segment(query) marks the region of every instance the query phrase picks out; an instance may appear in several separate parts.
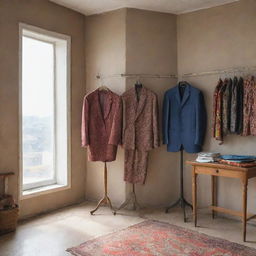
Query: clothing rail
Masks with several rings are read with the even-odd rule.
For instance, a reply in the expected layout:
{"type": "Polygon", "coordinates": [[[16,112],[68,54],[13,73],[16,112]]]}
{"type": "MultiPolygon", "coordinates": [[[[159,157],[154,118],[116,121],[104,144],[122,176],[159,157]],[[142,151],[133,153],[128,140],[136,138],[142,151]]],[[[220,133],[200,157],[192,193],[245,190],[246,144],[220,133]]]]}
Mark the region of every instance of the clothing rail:
{"type": "Polygon", "coordinates": [[[130,74],[123,73],[119,74],[105,75],[103,75],[97,74],[96,77],[98,79],[110,78],[115,77],[133,78],[177,78],[177,75],[173,74],[162,75],[158,74],[130,74]]]}
{"type": "Polygon", "coordinates": [[[238,67],[223,69],[208,71],[196,73],[186,73],[182,75],[183,78],[186,77],[205,76],[212,75],[222,74],[235,73],[242,73],[247,72],[254,71],[256,70],[256,66],[250,66],[246,67],[238,67]]]}

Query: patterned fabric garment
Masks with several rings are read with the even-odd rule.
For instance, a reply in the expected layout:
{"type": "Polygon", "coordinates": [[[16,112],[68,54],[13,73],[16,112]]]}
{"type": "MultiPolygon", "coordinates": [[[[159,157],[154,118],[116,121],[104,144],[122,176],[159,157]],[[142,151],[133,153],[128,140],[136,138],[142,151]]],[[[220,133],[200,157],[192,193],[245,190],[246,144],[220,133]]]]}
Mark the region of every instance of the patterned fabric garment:
{"type": "Polygon", "coordinates": [[[246,163],[242,163],[234,162],[226,160],[219,160],[219,163],[224,164],[226,164],[239,167],[254,167],[256,166],[256,162],[246,163]]]}
{"type": "Polygon", "coordinates": [[[231,100],[232,84],[232,80],[230,79],[225,79],[224,82],[222,89],[223,92],[222,97],[222,128],[223,136],[228,134],[230,129],[230,120],[231,100]]]}
{"type": "Polygon", "coordinates": [[[252,99],[252,115],[250,117],[250,127],[251,135],[256,136],[256,82],[254,77],[251,78],[251,83],[252,99]]]}
{"type": "Polygon", "coordinates": [[[241,134],[243,131],[243,106],[244,88],[244,82],[242,77],[241,76],[238,82],[237,89],[237,115],[236,130],[237,134],[241,134]]]}
{"type": "Polygon", "coordinates": [[[126,150],[125,148],[125,165],[124,180],[133,184],[144,184],[146,179],[147,169],[148,155],[148,151],[132,150],[126,150]]]}
{"type": "Polygon", "coordinates": [[[244,90],[243,119],[243,136],[256,135],[256,103],[254,99],[256,96],[256,92],[254,76],[250,78],[246,79],[244,83],[244,90]]]}
{"type": "Polygon", "coordinates": [[[222,95],[223,93],[221,89],[222,89],[223,85],[223,81],[220,79],[215,89],[214,96],[213,115],[213,137],[217,140],[223,141],[222,140],[223,137],[222,132],[222,95]]]}
{"type": "Polygon", "coordinates": [[[123,141],[122,143],[125,150],[125,171],[124,180],[133,183],[139,183],[144,184],[146,176],[148,152],[152,149],[159,147],[160,143],[159,134],[158,111],[158,102],[157,95],[149,89],[142,87],[138,98],[137,97],[136,89],[132,88],[123,94],[122,96],[124,108],[124,124],[123,141]]]}
{"type": "Polygon", "coordinates": [[[97,161],[108,162],[116,160],[117,146],[121,143],[122,125],[122,102],[121,97],[109,90],[105,91],[98,89],[84,97],[82,115],[82,124],[81,128],[82,140],[82,147],[88,147],[88,161],[97,161]]]}
{"type": "Polygon", "coordinates": [[[238,92],[237,94],[238,86],[238,81],[237,77],[234,77],[233,82],[231,89],[231,94],[230,115],[230,131],[231,133],[235,133],[236,132],[237,124],[237,112],[238,92]]]}
{"type": "Polygon", "coordinates": [[[158,115],[158,99],[156,94],[150,90],[142,86],[140,94],[138,101],[137,94],[135,88],[132,88],[124,93],[122,96],[124,109],[124,120],[123,143],[123,147],[126,149],[138,149],[144,151],[148,151],[152,149],[156,148],[160,146],[159,130],[158,115]]]}
{"type": "Polygon", "coordinates": [[[219,112],[219,103],[218,98],[220,87],[222,86],[223,82],[221,79],[218,82],[218,83],[214,91],[213,102],[213,116],[212,133],[213,137],[216,138],[217,134],[217,115],[218,117],[217,113],[219,112]]]}

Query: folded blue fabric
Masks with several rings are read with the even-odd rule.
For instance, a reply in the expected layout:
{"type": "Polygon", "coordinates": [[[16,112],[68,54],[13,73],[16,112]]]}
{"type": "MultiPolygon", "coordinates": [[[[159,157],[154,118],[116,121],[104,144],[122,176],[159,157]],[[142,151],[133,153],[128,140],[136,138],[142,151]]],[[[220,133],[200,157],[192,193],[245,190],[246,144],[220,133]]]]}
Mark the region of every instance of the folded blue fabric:
{"type": "Polygon", "coordinates": [[[237,160],[241,161],[245,160],[243,161],[250,160],[256,160],[256,156],[240,155],[222,155],[221,158],[225,160],[237,160]]]}

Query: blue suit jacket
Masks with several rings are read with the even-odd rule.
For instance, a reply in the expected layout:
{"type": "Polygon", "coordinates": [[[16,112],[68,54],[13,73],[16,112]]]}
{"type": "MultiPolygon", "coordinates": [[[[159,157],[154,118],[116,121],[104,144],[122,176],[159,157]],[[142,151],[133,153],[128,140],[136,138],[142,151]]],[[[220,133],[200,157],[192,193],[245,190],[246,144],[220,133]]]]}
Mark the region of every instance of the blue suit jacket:
{"type": "Polygon", "coordinates": [[[203,144],[205,134],[206,126],[206,113],[203,95],[201,91],[191,86],[192,85],[187,85],[182,99],[181,99],[178,86],[177,86],[165,92],[163,107],[163,143],[167,145],[167,152],[175,152],[180,151],[182,145],[187,153],[195,153],[200,152],[203,144]]]}

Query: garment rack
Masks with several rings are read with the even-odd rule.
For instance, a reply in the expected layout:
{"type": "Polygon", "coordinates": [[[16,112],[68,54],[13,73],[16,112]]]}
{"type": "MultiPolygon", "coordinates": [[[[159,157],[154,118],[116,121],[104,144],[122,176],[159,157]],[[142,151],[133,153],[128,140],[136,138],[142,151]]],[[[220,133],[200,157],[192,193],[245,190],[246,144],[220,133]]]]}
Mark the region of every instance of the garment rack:
{"type": "Polygon", "coordinates": [[[98,79],[102,79],[115,77],[128,78],[160,78],[177,78],[177,75],[173,74],[168,74],[164,75],[158,74],[135,74],[121,73],[119,74],[115,74],[107,75],[97,74],[96,77],[98,79]]]}
{"type": "Polygon", "coordinates": [[[242,73],[247,72],[254,71],[256,70],[256,66],[245,66],[243,67],[237,67],[221,69],[211,70],[213,71],[207,71],[196,73],[188,73],[182,74],[182,77],[190,77],[203,76],[214,75],[230,73],[242,73]]]}

